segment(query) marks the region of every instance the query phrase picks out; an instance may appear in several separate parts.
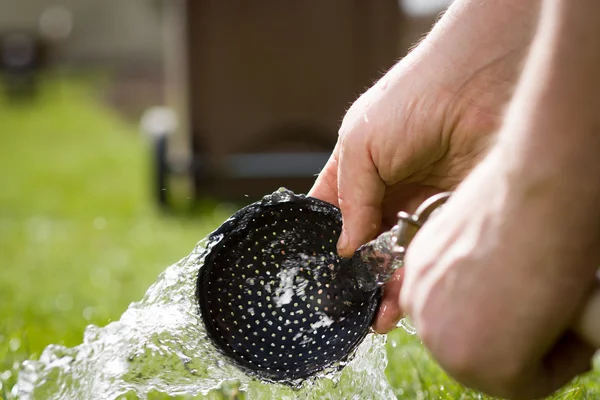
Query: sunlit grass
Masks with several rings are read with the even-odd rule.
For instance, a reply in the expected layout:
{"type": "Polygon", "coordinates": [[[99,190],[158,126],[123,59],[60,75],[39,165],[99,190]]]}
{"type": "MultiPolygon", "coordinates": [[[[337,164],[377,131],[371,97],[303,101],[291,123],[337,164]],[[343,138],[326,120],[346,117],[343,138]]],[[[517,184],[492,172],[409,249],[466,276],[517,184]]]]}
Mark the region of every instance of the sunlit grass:
{"type": "MultiPolygon", "coordinates": [[[[65,83],[49,82],[35,104],[14,106],[0,100],[0,385],[0,399],[14,383],[15,376],[3,372],[25,359],[38,356],[47,344],[55,343],[73,346],[81,342],[85,326],[91,323],[102,326],[118,318],[131,301],[137,301],[165,267],[188,254],[196,243],[223,220],[232,209],[217,211],[207,206],[200,215],[165,216],[155,209],[150,188],[150,150],[134,124],[126,122],[96,100],[91,85],[78,80],[65,83]]],[[[389,360],[388,377],[400,399],[485,399],[478,393],[466,390],[446,376],[415,338],[399,329],[389,335],[388,348],[389,360]]],[[[598,374],[591,374],[554,396],[561,399],[600,398],[598,374]]],[[[159,393],[151,398],[163,398],[159,393]]]]}
{"type": "Polygon", "coordinates": [[[0,103],[0,372],[28,357],[38,355],[47,344],[56,343],[72,346],[81,342],[83,330],[88,323],[104,325],[120,316],[130,302],[139,300],[148,287],[165,267],[188,254],[197,242],[227,216],[207,212],[201,218],[189,216],[164,216],[154,208],[150,188],[149,149],[134,125],[125,122],[95,101],[89,86],[82,82],[65,84],[51,82],[34,105],[0,103]]]}

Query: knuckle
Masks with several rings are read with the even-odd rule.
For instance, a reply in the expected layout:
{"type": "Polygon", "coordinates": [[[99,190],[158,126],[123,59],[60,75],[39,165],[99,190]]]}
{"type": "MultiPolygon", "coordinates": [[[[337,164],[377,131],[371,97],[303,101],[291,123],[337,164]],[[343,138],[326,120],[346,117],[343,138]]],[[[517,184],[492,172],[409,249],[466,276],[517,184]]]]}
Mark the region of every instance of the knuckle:
{"type": "Polygon", "coordinates": [[[352,113],[352,109],[343,117],[338,133],[339,139],[343,140],[353,133],[352,132],[355,130],[356,125],[354,121],[355,119],[352,113]]]}
{"type": "Polygon", "coordinates": [[[358,129],[354,126],[341,126],[338,132],[339,137],[338,139],[340,143],[342,151],[350,145],[354,145],[359,134],[358,129]]]}
{"type": "Polygon", "coordinates": [[[342,141],[349,140],[354,142],[369,135],[372,129],[372,124],[365,123],[364,112],[360,110],[360,107],[356,107],[356,103],[344,117],[338,131],[338,136],[342,141]]]}

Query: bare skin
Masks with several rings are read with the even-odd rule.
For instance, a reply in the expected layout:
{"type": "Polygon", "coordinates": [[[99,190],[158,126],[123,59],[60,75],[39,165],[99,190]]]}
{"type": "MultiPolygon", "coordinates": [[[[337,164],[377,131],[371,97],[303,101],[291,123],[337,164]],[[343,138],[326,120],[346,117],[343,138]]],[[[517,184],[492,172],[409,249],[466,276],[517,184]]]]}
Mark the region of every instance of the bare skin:
{"type": "MultiPolygon", "coordinates": [[[[367,92],[348,112],[335,155],[311,192],[341,206],[348,239],[340,240],[339,253],[346,255],[374,235],[386,221],[386,212],[394,203],[404,209],[426,190],[456,189],[447,206],[420,230],[407,253],[403,279],[397,278],[386,291],[386,302],[392,294],[412,319],[424,344],[449,374],[462,383],[492,395],[517,399],[544,397],[590,367],[594,349],[577,337],[571,329],[595,284],[596,269],[600,261],[600,159],[597,154],[600,147],[600,47],[597,42],[600,35],[600,3],[590,0],[545,0],[540,25],[505,118],[498,117],[499,130],[493,141],[481,140],[481,134],[489,138],[496,124],[486,125],[490,133],[479,125],[438,123],[436,140],[436,122],[452,116],[455,121],[473,121],[462,104],[463,113],[453,114],[442,95],[437,102],[422,102],[423,93],[441,93],[434,78],[429,83],[429,91],[410,92],[420,84],[416,76],[389,98],[367,92]],[[445,113],[432,106],[419,109],[424,104],[440,104],[445,113]],[[470,150],[460,157],[460,144],[470,150]],[[438,137],[462,140],[445,141],[438,137]]],[[[380,331],[386,331],[397,314],[383,310],[377,323],[380,331]]],[[[473,6],[480,10],[493,1],[473,6]]],[[[462,96],[451,96],[459,104],[462,96]]]]}
{"type": "MultiPolygon", "coordinates": [[[[538,2],[531,1],[523,3],[519,0],[481,2],[470,0],[460,0],[455,2],[421,43],[353,104],[343,121],[337,146],[309,194],[339,206],[343,213],[344,232],[338,244],[339,254],[350,257],[357,247],[394,225],[398,210],[411,211],[424,199],[434,193],[455,188],[485,154],[500,123],[505,105],[509,100],[534,33],[539,13],[538,2]]],[[[386,286],[380,311],[374,323],[375,330],[384,333],[394,328],[402,315],[398,300],[403,271],[399,271],[386,286]]]]}
{"type": "Polygon", "coordinates": [[[407,254],[405,279],[401,295],[402,305],[412,318],[426,346],[446,370],[461,382],[496,396],[527,399],[546,396],[589,368],[594,349],[574,335],[571,328],[595,284],[596,269],[600,261],[600,160],[596,152],[600,145],[600,98],[596,88],[600,86],[600,50],[596,44],[600,29],[594,19],[600,12],[600,3],[581,0],[545,2],[542,23],[526,67],[494,148],[457,189],[446,208],[418,233],[407,254]]]}

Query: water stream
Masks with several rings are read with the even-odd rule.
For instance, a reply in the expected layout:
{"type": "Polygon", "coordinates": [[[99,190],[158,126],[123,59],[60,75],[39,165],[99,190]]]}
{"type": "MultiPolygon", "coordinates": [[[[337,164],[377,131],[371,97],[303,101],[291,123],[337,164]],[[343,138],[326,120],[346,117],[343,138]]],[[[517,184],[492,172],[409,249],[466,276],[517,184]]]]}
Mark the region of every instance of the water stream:
{"type": "Polygon", "coordinates": [[[205,240],[198,244],[191,254],[165,270],[148,290],[142,300],[131,304],[118,321],[112,322],[105,327],[89,326],[80,345],[71,348],[55,345],[48,346],[38,360],[29,360],[22,364],[17,383],[13,388],[11,396],[22,400],[37,399],[114,399],[126,394],[134,394],[143,399],[155,392],[171,395],[203,395],[227,382],[237,382],[248,399],[396,399],[384,373],[387,363],[384,335],[369,334],[359,347],[354,357],[341,371],[333,372],[308,380],[297,390],[281,384],[264,383],[250,378],[231,364],[213,348],[207,337],[195,301],[195,280],[210,244],[205,240]]]}

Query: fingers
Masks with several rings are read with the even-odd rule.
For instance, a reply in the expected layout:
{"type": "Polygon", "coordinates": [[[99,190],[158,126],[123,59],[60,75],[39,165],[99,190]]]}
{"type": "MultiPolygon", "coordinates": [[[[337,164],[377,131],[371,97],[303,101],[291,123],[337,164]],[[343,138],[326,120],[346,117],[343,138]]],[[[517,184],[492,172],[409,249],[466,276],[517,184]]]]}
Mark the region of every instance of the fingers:
{"type": "Polygon", "coordinates": [[[308,195],[339,207],[337,186],[338,170],[338,145],[336,145],[329,159],[317,178],[313,186],[309,192],[308,195]]]}
{"type": "Polygon", "coordinates": [[[378,313],[373,324],[373,329],[380,334],[384,334],[394,329],[403,315],[400,305],[400,295],[404,273],[404,269],[398,269],[389,281],[385,284],[383,294],[378,313]]]}
{"type": "Polygon", "coordinates": [[[381,222],[381,206],[385,192],[385,184],[381,179],[375,166],[370,156],[369,148],[364,136],[352,135],[341,136],[341,143],[339,151],[338,178],[338,194],[339,204],[343,217],[343,228],[337,246],[339,254],[343,257],[351,257],[359,246],[374,238],[379,229],[381,222]]]}

